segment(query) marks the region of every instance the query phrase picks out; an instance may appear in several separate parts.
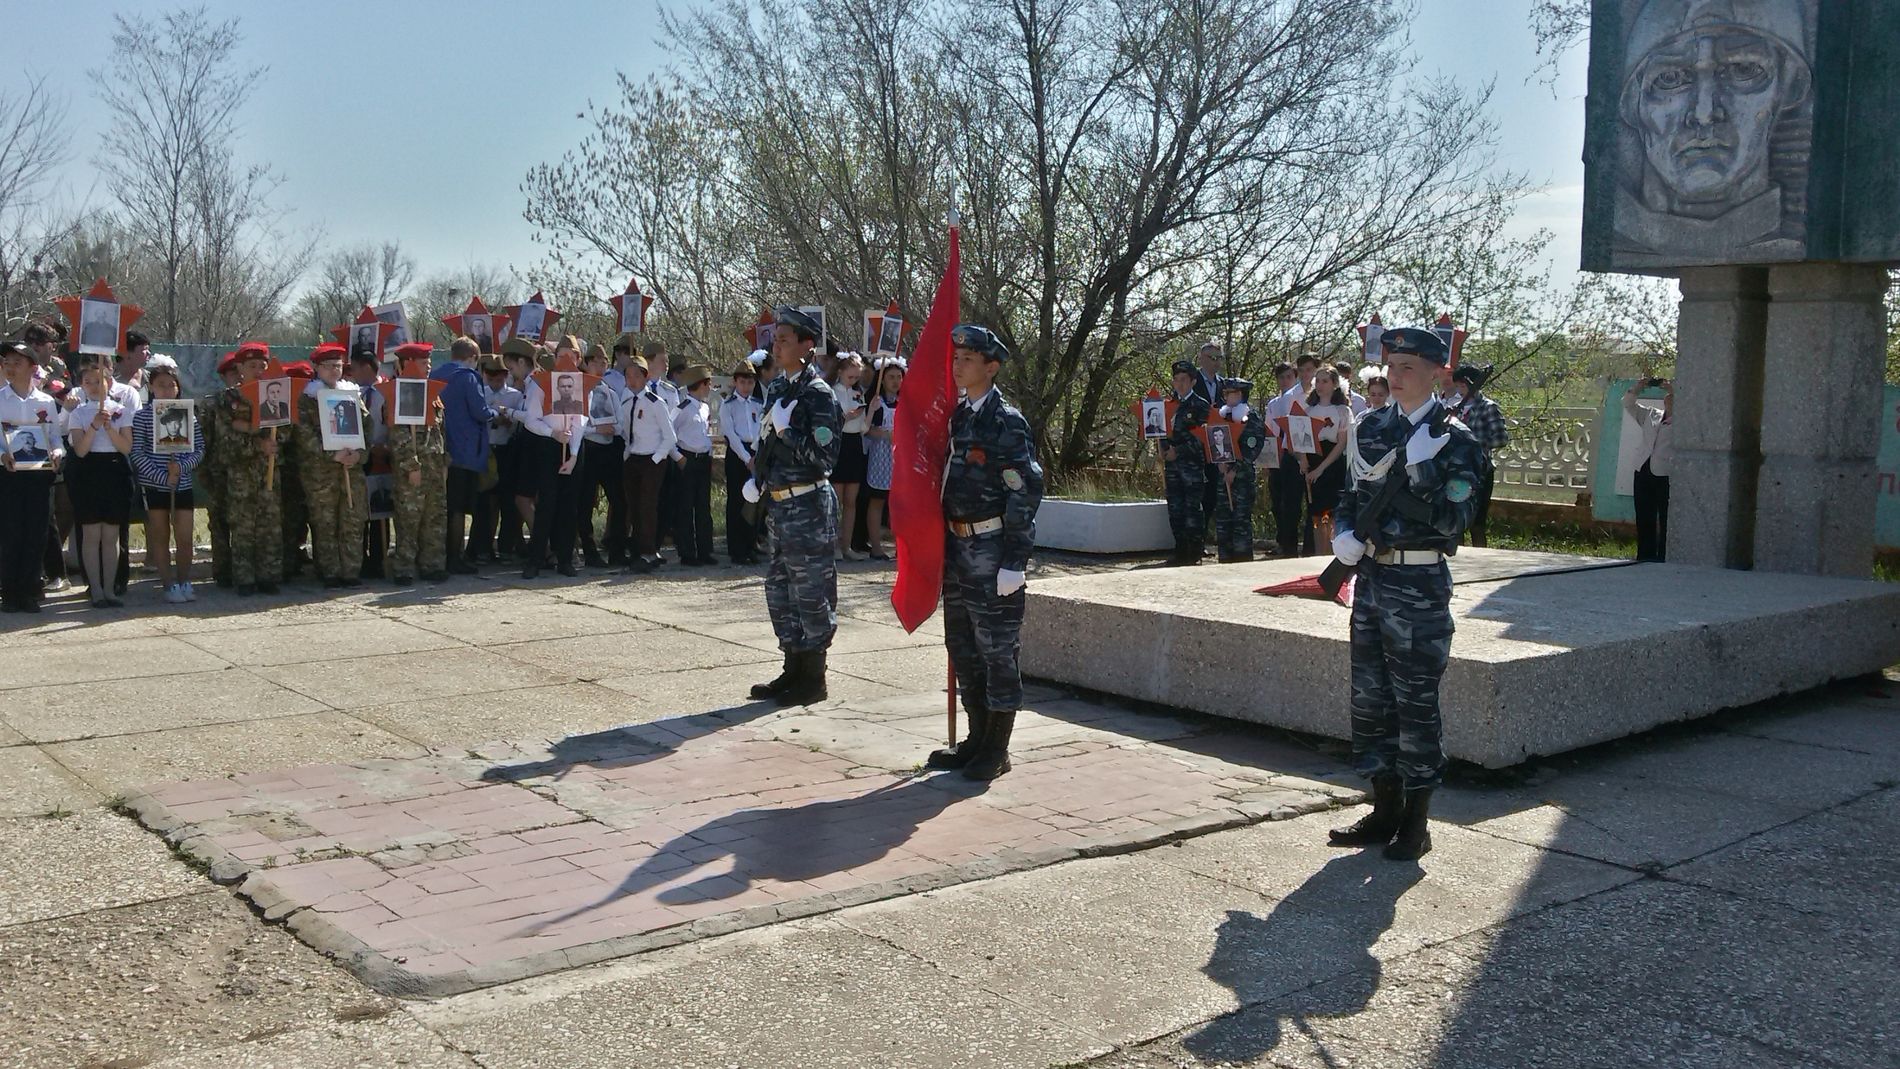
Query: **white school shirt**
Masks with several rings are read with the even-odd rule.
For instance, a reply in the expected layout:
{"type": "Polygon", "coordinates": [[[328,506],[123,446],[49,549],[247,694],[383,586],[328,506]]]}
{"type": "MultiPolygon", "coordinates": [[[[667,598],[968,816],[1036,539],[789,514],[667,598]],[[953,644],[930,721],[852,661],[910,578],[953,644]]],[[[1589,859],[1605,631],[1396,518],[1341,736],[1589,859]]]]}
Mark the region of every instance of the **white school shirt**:
{"type": "Polygon", "coordinates": [[[493,412],[508,412],[514,418],[507,422],[498,422],[491,419],[489,433],[491,446],[507,445],[521,420],[525,405],[525,394],[520,390],[508,384],[497,390],[484,386],[485,405],[493,412]]]}
{"type": "Polygon", "coordinates": [[[51,428],[51,457],[58,458],[65,454],[65,416],[58,403],[48,394],[34,386],[23,396],[15,392],[10,383],[0,380],[0,423],[10,427],[16,426],[45,425],[51,428]]]}
{"type": "Polygon", "coordinates": [[[868,425],[868,411],[861,388],[856,386],[847,387],[841,384],[835,387],[842,417],[841,434],[862,434],[868,425]]]}
{"type": "Polygon", "coordinates": [[[735,395],[726,398],[720,408],[720,423],[723,436],[731,452],[747,465],[751,462],[762,424],[763,404],[756,392],[743,398],[735,395]]]}
{"type": "Polygon", "coordinates": [[[674,410],[672,421],[675,429],[679,449],[684,452],[699,455],[710,454],[712,447],[710,432],[710,408],[707,402],[685,394],[674,410]]]}
{"type": "Polygon", "coordinates": [[[657,462],[678,456],[677,434],[672,417],[672,409],[661,397],[658,390],[650,384],[646,388],[628,395],[621,405],[618,430],[626,443],[624,456],[629,457],[639,456],[651,458],[657,462]]]}
{"type": "MultiPolygon", "coordinates": [[[[87,453],[109,451],[118,452],[106,428],[129,430],[136,415],[136,410],[109,396],[104,403],[108,415],[106,425],[92,431],[87,453]]],[[[84,434],[102,405],[87,397],[70,414],[67,421],[68,434],[77,433],[84,434]]],[[[131,395],[136,398],[135,390],[131,395]]]]}
{"type": "Polygon", "coordinates": [[[622,399],[621,391],[616,390],[603,380],[589,393],[587,403],[588,418],[587,429],[583,436],[586,441],[598,444],[610,444],[617,433],[617,415],[622,399]],[[611,397],[616,415],[616,423],[604,426],[593,423],[593,414],[597,397],[611,397]]]}

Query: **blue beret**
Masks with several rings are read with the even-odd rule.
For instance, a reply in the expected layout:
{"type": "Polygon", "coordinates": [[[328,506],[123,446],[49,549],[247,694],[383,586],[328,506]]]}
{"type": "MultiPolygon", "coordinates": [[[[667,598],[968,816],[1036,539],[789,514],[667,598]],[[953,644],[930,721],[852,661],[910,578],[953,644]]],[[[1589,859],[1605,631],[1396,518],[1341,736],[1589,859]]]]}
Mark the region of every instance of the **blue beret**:
{"type": "Polygon", "coordinates": [[[1200,372],[1197,366],[1190,360],[1183,359],[1173,362],[1171,369],[1171,375],[1187,374],[1193,376],[1198,376],[1200,372]]]}
{"type": "Polygon", "coordinates": [[[1219,386],[1220,393],[1224,393],[1229,390],[1239,390],[1243,396],[1243,401],[1250,399],[1251,391],[1253,385],[1251,381],[1244,378],[1232,377],[1221,380],[1219,386]]]}
{"type": "Polygon", "coordinates": [[[1386,354],[1401,355],[1413,355],[1441,366],[1449,364],[1449,352],[1443,339],[1431,330],[1407,327],[1384,330],[1380,340],[1386,354]]]}
{"type": "Polygon", "coordinates": [[[815,341],[821,333],[819,325],[816,320],[807,313],[796,307],[787,305],[778,307],[775,311],[775,325],[789,327],[802,338],[815,341]]]}
{"type": "Polygon", "coordinates": [[[952,329],[951,338],[953,347],[972,350],[982,355],[987,359],[1001,362],[1009,360],[1010,353],[995,333],[985,327],[972,324],[961,324],[952,329]]]}

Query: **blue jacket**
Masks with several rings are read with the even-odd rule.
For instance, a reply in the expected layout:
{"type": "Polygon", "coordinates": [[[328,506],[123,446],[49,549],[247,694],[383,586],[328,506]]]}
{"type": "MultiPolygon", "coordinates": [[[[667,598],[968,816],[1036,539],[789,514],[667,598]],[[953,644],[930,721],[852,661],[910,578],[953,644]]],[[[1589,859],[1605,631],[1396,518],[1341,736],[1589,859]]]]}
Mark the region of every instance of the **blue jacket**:
{"type": "Polygon", "coordinates": [[[441,418],[451,467],[480,471],[486,470],[490,450],[489,437],[490,412],[486,403],[484,387],[478,371],[450,360],[433,369],[429,378],[445,384],[440,396],[443,409],[441,418]]]}

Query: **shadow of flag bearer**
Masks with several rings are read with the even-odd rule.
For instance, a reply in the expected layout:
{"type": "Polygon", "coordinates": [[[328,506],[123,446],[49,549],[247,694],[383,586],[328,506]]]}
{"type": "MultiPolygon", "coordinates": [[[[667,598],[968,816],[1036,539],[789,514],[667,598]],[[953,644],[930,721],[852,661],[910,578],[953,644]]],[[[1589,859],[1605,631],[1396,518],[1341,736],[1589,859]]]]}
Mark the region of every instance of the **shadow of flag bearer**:
{"type": "Polygon", "coordinates": [[[946,644],[969,718],[968,736],[953,748],[931,753],[927,768],[960,768],[970,779],[989,780],[1009,771],[1008,746],[1023,695],[1019,665],[1020,633],[1026,601],[1025,574],[1044,485],[1026,418],[1003,398],[994,381],[1009,353],[993,332],[981,326],[959,325],[951,334],[954,379],[965,395],[952,418],[949,462],[943,488],[943,511],[947,525],[943,597],[946,644]]]}

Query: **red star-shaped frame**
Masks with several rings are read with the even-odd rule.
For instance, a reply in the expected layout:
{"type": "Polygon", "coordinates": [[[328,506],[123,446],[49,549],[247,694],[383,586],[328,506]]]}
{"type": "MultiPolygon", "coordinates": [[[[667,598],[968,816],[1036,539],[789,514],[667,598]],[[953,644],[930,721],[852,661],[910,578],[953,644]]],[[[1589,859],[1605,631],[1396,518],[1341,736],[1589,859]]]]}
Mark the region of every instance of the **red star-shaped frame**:
{"type": "Polygon", "coordinates": [[[884,334],[883,327],[885,320],[896,319],[901,323],[897,345],[901,348],[902,340],[905,335],[911,332],[911,326],[904,319],[897,303],[893,299],[887,306],[882,315],[870,318],[871,330],[875,343],[870,347],[872,351],[866,355],[872,356],[885,355],[896,355],[896,350],[882,348],[882,341],[884,334]]]}
{"type": "MultiPolygon", "coordinates": [[[[1163,393],[1157,388],[1151,388],[1144,396],[1130,405],[1138,430],[1146,438],[1145,426],[1143,426],[1145,402],[1164,399],[1163,393]]],[[[1174,416],[1179,402],[1169,395],[1164,401],[1164,437],[1172,432],[1174,416]]]]}
{"type": "Polygon", "coordinates": [[[287,367],[274,356],[266,354],[266,367],[252,380],[241,385],[240,392],[250,405],[250,422],[253,429],[258,430],[287,425],[294,420],[296,403],[291,386],[292,377],[287,367]],[[267,420],[263,411],[265,386],[274,381],[282,381],[285,385],[286,412],[274,414],[267,420]]]}
{"type": "Polygon", "coordinates": [[[1455,326],[1449,313],[1442,313],[1434,323],[1432,330],[1445,344],[1449,353],[1447,371],[1454,370],[1459,366],[1463,345],[1469,332],[1455,326]]]}
{"type": "Polygon", "coordinates": [[[478,316],[486,316],[490,319],[491,338],[498,339],[504,335],[504,330],[511,319],[507,313],[494,313],[487,308],[480,297],[476,294],[462,313],[441,317],[441,321],[454,334],[458,336],[465,334],[464,324],[467,317],[478,316]]]}
{"type": "Polygon", "coordinates": [[[503,311],[508,319],[506,338],[498,326],[496,335],[498,343],[506,340],[514,335],[516,327],[522,323],[521,311],[525,307],[539,305],[542,310],[540,330],[534,334],[525,334],[521,336],[538,340],[547,337],[553,326],[561,316],[559,312],[548,306],[542,292],[537,290],[530,299],[522,304],[504,306],[503,311]]]}
{"type": "Polygon", "coordinates": [[[766,343],[769,339],[769,328],[775,323],[775,318],[771,309],[767,308],[761,312],[759,319],[745,331],[745,337],[751,349],[755,350],[768,347],[766,343]]]}
{"type": "Polygon", "coordinates": [[[331,332],[339,344],[344,345],[347,351],[353,355],[354,351],[352,340],[358,328],[373,325],[377,327],[375,338],[375,355],[379,363],[383,360],[386,341],[397,328],[396,324],[384,322],[378,319],[370,307],[366,305],[353,322],[334,327],[331,332]]]}
{"type": "Polygon", "coordinates": [[[644,333],[646,328],[646,317],[648,309],[654,301],[653,297],[642,292],[638,287],[637,278],[630,278],[626,291],[605,300],[615,308],[616,322],[621,333],[644,333]],[[629,314],[633,316],[633,325],[628,327],[629,314]],[[631,302],[637,302],[637,307],[630,308],[631,302]]]}
{"type": "Polygon", "coordinates": [[[1240,463],[1242,458],[1241,449],[1241,435],[1244,429],[1244,424],[1216,415],[1202,425],[1191,431],[1201,443],[1206,463],[1240,463]],[[1223,428],[1227,430],[1229,447],[1233,456],[1227,461],[1217,461],[1211,441],[1211,428],[1223,428]]]}
{"type": "Polygon", "coordinates": [[[1290,419],[1294,417],[1306,417],[1310,418],[1315,442],[1317,445],[1319,432],[1334,421],[1329,417],[1310,417],[1304,405],[1297,399],[1290,404],[1288,415],[1277,417],[1271,422],[1277,425],[1277,436],[1281,443],[1282,451],[1291,452],[1290,419]]]}
{"type": "Polygon", "coordinates": [[[396,394],[398,382],[408,380],[421,380],[426,382],[425,427],[432,427],[438,424],[438,413],[441,407],[439,397],[446,384],[430,378],[430,364],[427,357],[418,357],[403,361],[396,377],[377,383],[374,388],[382,394],[384,405],[383,412],[390,414],[391,427],[395,426],[393,419],[396,408],[396,394]]]}
{"type": "Polygon", "coordinates": [[[1384,331],[1379,314],[1375,312],[1369,318],[1368,323],[1357,326],[1357,331],[1361,339],[1361,360],[1368,363],[1377,363],[1382,356],[1380,341],[1384,331]]]}
{"type": "Polygon", "coordinates": [[[580,373],[582,378],[581,394],[585,399],[600,381],[600,376],[582,373],[577,362],[571,353],[563,352],[552,369],[539,369],[530,376],[540,386],[544,417],[551,414],[551,405],[554,391],[553,386],[553,378],[554,374],[580,373]]]}
{"type": "Polygon", "coordinates": [[[73,352],[113,355],[125,351],[125,335],[131,325],[143,316],[143,308],[120,302],[112,289],[104,278],[98,278],[90,291],[83,295],[74,295],[56,299],[54,303],[71,324],[73,338],[79,341],[73,352]],[[106,302],[117,306],[118,318],[114,347],[109,353],[86,344],[82,321],[83,307],[86,302],[106,302]]]}

